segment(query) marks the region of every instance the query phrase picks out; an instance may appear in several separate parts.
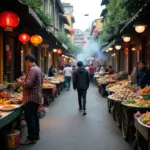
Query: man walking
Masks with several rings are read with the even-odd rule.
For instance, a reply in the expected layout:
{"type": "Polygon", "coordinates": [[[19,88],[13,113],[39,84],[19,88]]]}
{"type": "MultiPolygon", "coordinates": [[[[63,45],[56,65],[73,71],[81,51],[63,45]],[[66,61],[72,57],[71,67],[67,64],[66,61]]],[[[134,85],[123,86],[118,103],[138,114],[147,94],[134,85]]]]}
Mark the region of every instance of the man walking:
{"type": "Polygon", "coordinates": [[[72,68],[68,65],[64,68],[63,72],[65,77],[65,84],[67,92],[69,89],[70,91],[70,86],[72,73],[72,68]]]}
{"type": "Polygon", "coordinates": [[[25,58],[25,64],[26,64],[28,68],[28,72],[24,81],[20,80],[22,79],[17,79],[17,83],[21,86],[23,87],[23,97],[24,107],[25,119],[27,124],[28,130],[28,135],[27,139],[21,144],[26,145],[36,143],[36,141],[40,139],[39,135],[40,129],[39,123],[38,108],[40,103],[41,105],[43,97],[42,94],[42,87],[43,79],[41,70],[35,63],[35,57],[31,55],[27,55],[25,58]]]}
{"type": "Polygon", "coordinates": [[[77,63],[78,69],[74,72],[73,77],[73,87],[75,91],[77,88],[78,96],[78,101],[79,107],[79,111],[83,110],[84,111],[83,114],[84,115],[88,114],[86,112],[86,96],[87,90],[89,87],[89,81],[90,83],[89,75],[88,71],[83,67],[83,63],[84,62],[80,61],[77,63]]]}

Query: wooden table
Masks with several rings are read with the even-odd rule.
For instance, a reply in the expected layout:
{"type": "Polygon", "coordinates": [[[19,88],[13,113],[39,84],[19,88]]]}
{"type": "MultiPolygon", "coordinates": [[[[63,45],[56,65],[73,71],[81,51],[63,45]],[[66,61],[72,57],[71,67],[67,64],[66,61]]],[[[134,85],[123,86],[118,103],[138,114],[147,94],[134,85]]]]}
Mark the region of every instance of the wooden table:
{"type": "Polygon", "coordinates": [[[50,87],[42,88],[44,99],[44,103],[48,105],[49,106],[51,101],[54,101],[56,89],[56,85],[52,86],[54,87],[50,87]]]}
{"type": "Polygon", "coordinates": [[[114,120],[115,120],[118,127],[120,128],[121,127],[122,119],[122,107],[121,103],[124,101],[120,100],[117,100],[113,98],[112,99],[112,95],[109,95],[107,99],[108,111],[108,112],[112,112],[114,120]]]}

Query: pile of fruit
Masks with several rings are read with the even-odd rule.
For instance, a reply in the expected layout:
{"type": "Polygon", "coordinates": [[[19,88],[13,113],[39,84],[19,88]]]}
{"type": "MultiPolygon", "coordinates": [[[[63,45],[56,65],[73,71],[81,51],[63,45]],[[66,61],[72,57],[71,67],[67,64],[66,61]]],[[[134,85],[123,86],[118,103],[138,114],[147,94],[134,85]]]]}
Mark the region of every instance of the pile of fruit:
{"type": "Polygon", "coordinates": [[[1,90],[0,95],[1,100],[2,99],[6,99],[4,98],[8,99],[12,97],[11,96],[9,93],[5,92],[2,92],[1,90]]]}
{"type": "Polygon", "coordinates": [[[148,86],[144,88],[140,90],[139,89],[139,94],[144,95],[145,94],[149,95],[148,94],[150,95],[150,86],[148,86]]]}
{"type": "Polygon", "coordinates": [[[135,99],[137,97],[135,92],[134,92],[129,89],[123,88],[121,89],[114,94],[112,96],[113,99],[120,100],[126,100],[135,99]]]}

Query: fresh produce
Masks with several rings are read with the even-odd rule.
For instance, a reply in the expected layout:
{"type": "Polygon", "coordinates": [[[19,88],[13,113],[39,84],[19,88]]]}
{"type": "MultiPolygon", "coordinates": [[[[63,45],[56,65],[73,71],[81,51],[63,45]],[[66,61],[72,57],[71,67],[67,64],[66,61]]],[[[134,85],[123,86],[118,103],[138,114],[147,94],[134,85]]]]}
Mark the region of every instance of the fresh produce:
{"type": "Polygon", "coordinates": [[[99,78],[98,77],[97,81],[102,84],[105,83],[111,82],[115,82],[117,80],[112,79],[111,76],[107,75],[104,76],[99,78]]]}
{"type": "Polygon", "coordinates": [[[150,95],[150,86],[148,86],[140,90],[139,91],[139,92],[141,95],[148,94],[150,95]]]}
{"type": "Polygon", "coordinates": [[[123,87],[130,90],[134,92],[136,92],[136,86],[128,84],[124,85],[123,86],[123,87]]]}
{"type": "Polygon", "coordinates": [[[150,99],[149,101],[145,100],[137,99],[133,99],[135,100],[128,100],[122,103],[129,106],[142,107],[150,107],[150,99]]]}
{"type": "Polygon", "coordinates": [[[127,100],[131,99],[131,100],[136,98],[137,97],[135,92],[134,92],[129,89],[123,88],[121,89],[114,94],[112,96],[113,99],[123,100],[127,100]]]}
{"type": "Polygon", "coordinates": [[[145,112],[147,113],[142,114],[142,116],[140,120],[142,123],[148,126],[150,126],[150,112],[145,112]]]}
{"type": "Polygon", "coordinates": [[[11,101],[7,99],[0,99],[0,106],[4,105],[11,104],[11,101]]]}
{"type": "Polygon", "coordinates": [[[7,99],[11,98],[11,95],[9,93],[5,92],[0,92],[0,97],[1,99],[6,98],[7,99]]]}

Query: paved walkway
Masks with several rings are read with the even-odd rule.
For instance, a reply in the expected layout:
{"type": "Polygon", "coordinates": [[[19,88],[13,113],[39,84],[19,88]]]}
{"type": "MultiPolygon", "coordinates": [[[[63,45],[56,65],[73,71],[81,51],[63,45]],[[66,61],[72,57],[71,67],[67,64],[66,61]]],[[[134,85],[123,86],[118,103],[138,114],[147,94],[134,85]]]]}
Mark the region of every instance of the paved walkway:
{"type": "Polygon", "coordinates": [[[49,110],[46,116],[41,119],[41,140],[36,143],[36,144],[28,146],[22,146],[17,150],[131,150],[131,147],[123,139],[120,131],[116,126],[115,122],[113,120],[111,115],[107,111],[107,103],[106,99],[101,98],[96,87],[91,86],[88,92],[87,99],[87,116],[82,116],[82,113],[78,112],[77,95],[73,90],[69,91],[70,92],[65,91],[49,106],[49,110]]]}

